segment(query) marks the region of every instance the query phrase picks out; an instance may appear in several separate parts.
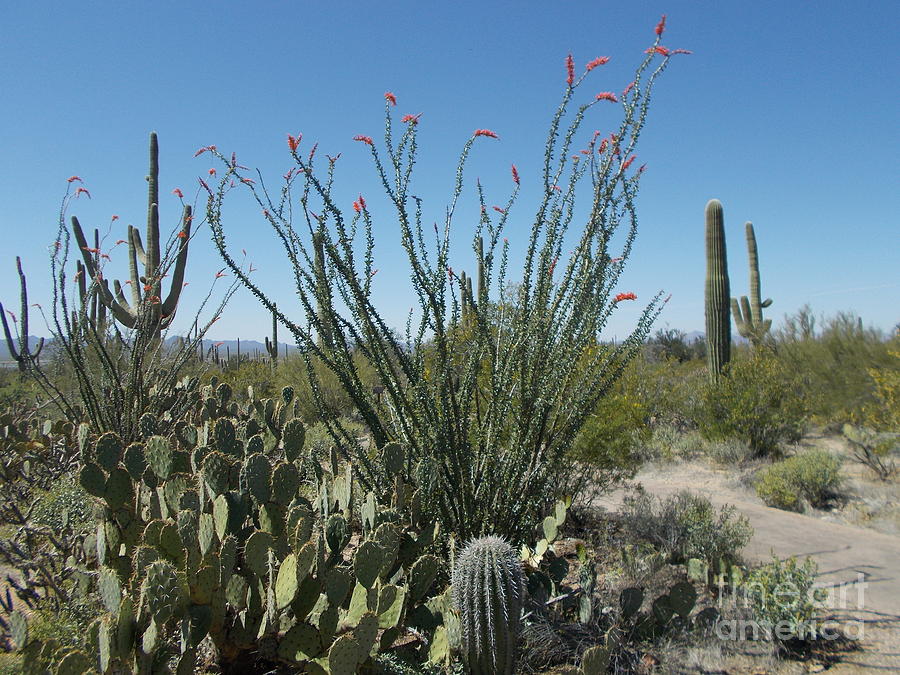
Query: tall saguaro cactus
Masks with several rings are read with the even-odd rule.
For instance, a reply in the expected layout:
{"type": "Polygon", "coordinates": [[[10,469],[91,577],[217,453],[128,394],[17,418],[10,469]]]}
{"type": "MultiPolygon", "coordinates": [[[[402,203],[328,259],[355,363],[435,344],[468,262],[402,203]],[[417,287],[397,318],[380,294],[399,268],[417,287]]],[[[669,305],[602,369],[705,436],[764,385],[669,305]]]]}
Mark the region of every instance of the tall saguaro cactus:
{"type": "Polygon", "coordinates": [[[0,303],[0,317],[11,358],[16,361],[21,372],[26,372],[30,364],[36,361],[44,345],[44,338],[40,338],[35,350],[32,354],[28,341],[28,312],[27,287],[26,278],[22,269],[20,258],[16,256],[16,264],[20,280],[20,323],[18,339],[14,339],[10,330],[2,303],[0,303]],[[18,341],[18,349],[15,348],[18,341]]]}
{"type": "Polygon", "coordinates": [[[730,290],[727,263],[723,207],[719,200],[713,199],[708,202],[705,209],[706,229],[705,237],[706,247],[705,320],[707,348],[707,358],[710,377],[713,382],[717,381],[723,369],[730,359],[731,338],[729,308],[730,290]]]}
{"type": "Polygon", "coordinates": [[[278,354],[277,331],[277,314],[273,310],[272,319],[272,337],[271,342],[268,337],[265,337],[265,348],[270,357],[272,365],[277,365],[278,354]]]}
{"type": "Polygon", "coordinates": [[[762,309],[770,306],[772,302],[771,298],[761,301],[759,268],[757,246],[754,229],[751,222],[747,222],[745,226],[750,272],[750,297],[744,296],[740,297],[740,305],[736,298],[731,298],[731,309],[738,332],[743,337],[750,340],[751,345],[755,348],[761,345],[771,326],[771,319],[762,319],[762,309]]]}
{"type": "Polygon", "coordinates": [[[191,206],[185,205],[182,216],[177,255],[175,259],[170,289],[166,299],[162,300],[162,278],[168,274],[168,261],[163,259],[160,244],[159,219],[159,188],[158,138],[155,132],[151,132],[149,148],[148,211],[145,248],[138,229],[129,225],[127,238],[129,258],[131,301],[126,300],[120,281],[114,281],[114,295],[100,277],[100,272],[77,218],[72,216],[72,225],[74,234],[90,278],[96,280],[100,300],[111,312],[116,321],[129,328],[136,328],[143,310],[150,312],[150,328],[158,334],[170,324],[174,316],[182,289],[191,231],[192,211],[191,206]],[[138,263],[144,266],[144,275],[138,274],[138,263]]]}

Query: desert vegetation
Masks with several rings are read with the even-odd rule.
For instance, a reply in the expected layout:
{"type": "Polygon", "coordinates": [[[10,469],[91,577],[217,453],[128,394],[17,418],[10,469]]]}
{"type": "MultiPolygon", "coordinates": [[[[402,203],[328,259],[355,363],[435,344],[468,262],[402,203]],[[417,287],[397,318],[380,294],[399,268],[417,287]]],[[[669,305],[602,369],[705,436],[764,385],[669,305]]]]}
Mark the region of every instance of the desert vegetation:
{"type": "Polygon", "coordinates": [[[706,337],[701,341],[653,324],[666,302],[661,294],[647,301],[630,335],[613,343],[601,337],[612,312],[637,297],[617,285],[637,235],[635,200],[643,169],[632,164],[657,80],[681,50],[662,46],[664,16],[625,91],[582,94],[601,58],[579,69],[570,55],[537,179],[542,197],[528,229],[507,232],[524,178],[513,165],[504,207],[493,207],[477,182],[480,218],[466,237],[476,264],[468,273],[452,265],[453,212],[467,185],[466,161],[497,135],[479,128],[464,142],[444,222],[431,230],[411,189],[419,118],[395,116],[396,96],[385,93],[385,142],[357,135],[393,208],[390,217],[410,270],[410,296],[419,302],[402,334],[387,322],[373,300],[375,213],[361,196],[345,210],[334,195],[340,172],[298,136],[287,137],[292,167],[277,192],[215,145],[198,150],[221,163],[215,182],[202,181],[204,208],[185,205],[171,233],[160,228],[158,138],[150,135],[147,228],[127,228],[129,279],[112,282],[99,232],[91,240],[72,211],[82,188],[76,175],[68,183],[52,257],[53,299],[44,316],[50,335],[35,345],[28,337],[35,320],[21,263],[19,310],[14,323],[0,310],[13,368],[0,370],[0,566],[0,672],[441,673],[624,673],[688,667],[690,649],[718,642],[716,627],[734,607],[765,630],[751,640],[777,659],[817,653],[818,601],[814,562],[789,559],[752,567],[741,556],[754,531],[740,511],[690,491],[657,497],[631,484],[642,467],[695,462],[731,472],[771,507],[900,529],[895,495],[900,407],[900,335],[884,335],[850,314],[818,319],[807,307],[773,331],[761,292],[760,257],[752,224],[745,227],[750,273],[749,296],[733,298],[724,258],[724,212],[715,199],[706,208],[706,337]],[[237,192],[250,199],[290,262],[298,303],[278,306],[229,247],[229,204],[237,192]],[[273,317],[264,352],[223,351],[205,336],[240,285],[249,290],[273,317]],[[193,255],[217,254],[224,266],[184,335],[171,328],[193,255]],[[584,135],[581,125],[593,106],[619,105],[621,124],[610,136],[584,135]],[[508,236],[526,237],[525,260],[511,260],[508,236]],[[604,510],[597,499],[624,489],[619,510],[604,510]],[[837,449],[806,448],[810,434],[829,437],[837,449]],[[202,254],[201,219],[215,249],[202,254]],[[297,347],[289,353],[279,345],[279,328],[297,347]],[[782,598],[785,583],[798,592],[782,598]]]}

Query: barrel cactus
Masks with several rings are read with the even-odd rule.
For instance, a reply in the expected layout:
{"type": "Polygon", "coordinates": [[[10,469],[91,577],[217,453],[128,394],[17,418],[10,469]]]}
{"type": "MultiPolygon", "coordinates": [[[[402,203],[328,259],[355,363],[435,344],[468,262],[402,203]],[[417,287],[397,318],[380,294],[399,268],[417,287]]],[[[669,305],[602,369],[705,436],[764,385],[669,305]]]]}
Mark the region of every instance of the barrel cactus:
{"type": "Polygon", "coordinates": [[[459,614],[462,657],[471,675],[512,675],[515,670],[516,655],[526,583],[517,554],[510,544],[500,537],[488,536],[473,540],[462,551],[453,570],[452,589],[454,607],[459,614]]]}

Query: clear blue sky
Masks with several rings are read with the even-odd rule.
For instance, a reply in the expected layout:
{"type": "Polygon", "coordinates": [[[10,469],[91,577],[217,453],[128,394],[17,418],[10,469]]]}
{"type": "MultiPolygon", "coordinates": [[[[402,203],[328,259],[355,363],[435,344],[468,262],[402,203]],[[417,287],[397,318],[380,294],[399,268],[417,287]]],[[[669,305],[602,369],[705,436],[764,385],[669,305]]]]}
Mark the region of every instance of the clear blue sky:
{"type": "MultiPolygon", "coordinates": [[[[276,181],[290,165],[285,134],[303,132],[305,147],[317,140],[323,153],[340,154],[338,184],[348,203],[360,192],[367,196],[376,221],[377,297],[390,323],[400,328],[413,301],[393,226],[364,146],[351,140],[358,133],[380,138],[386,90],[398,97],[397,114],[422,112],[414,192],[424,197],[429,218],[439,220],[450,194],[456,157],[474,128],[492,128],[501,140],[478,143],[468,178],[481,177],[492,203],[503,203],[510,189],[509,164],[518,164],[523,192],[507,236],[528,232],[548,122],[563,93],[566,54],[573,53],[579,71],[595,56],[611,56],[611,63],[594,71],[582,92],[621,91],[650,42],[660,14],[669,14],[664,45],[693,50],[693,55],[675,58],[659,84],[637,154],[648,166],[641,188],[638,239],[620,287],[647,299],[660,288],[673,295],[658,324],[690,331],[703,328],[703,209],[713,196],[724,202],[733,295],[748,292],[743,223],[755,222],[764,293],[775,301],[769,312],[777,320],[808,302],[818,314],[853,309],[868,323],[887,330],[900,321],[900,170],[900,102],[896,48],[900,6],[896,1],[752,2],[465,2],[169,2],[7,3],[0,33],[0,87],[5,101],[0,114],[0,301],[18,311],[18,283],[13,258],[23,256],[32,302],[49,303],[48,254],[67,177],[77,173],[93,196],[73,203],[71,210],[85,226],[105,228],[117,213],[110,242],[122,237],[126,223],[144,224],[147,133],[160,133],[162,222],[175,227],[180,205],[170,190],[179,186],[190,200],[196,196],[197,178],[211,166],[207,157],[193,158],[196,148],[212,143],[276,181]]],[[[233,249],[246,248],[260,270],[257,279],[285,309],[296,305],[286,264],[265,221],[237,202],[225,217],[233,249]]],[[[183,326],[221,264],[205,229],[192,245],[178,328],[183,326]]],[[[247,292],[239,291],[210,337],[262,339],[271,322],[247,292]]],[[[583,133],[611,130],[619,122],[615,106],[593,108],[583,133]]],[[[641,306],[625,302],[608,325],[609,335],[627,335],[641,306]]],[[[461,219],[458,267],[471,267],[461,219]]],[[[120,279],[128,274],[120,246],[112,264],[120,279]]],[[[39,319],[32,318],[32,334],[47,334],[39,319]]]]}

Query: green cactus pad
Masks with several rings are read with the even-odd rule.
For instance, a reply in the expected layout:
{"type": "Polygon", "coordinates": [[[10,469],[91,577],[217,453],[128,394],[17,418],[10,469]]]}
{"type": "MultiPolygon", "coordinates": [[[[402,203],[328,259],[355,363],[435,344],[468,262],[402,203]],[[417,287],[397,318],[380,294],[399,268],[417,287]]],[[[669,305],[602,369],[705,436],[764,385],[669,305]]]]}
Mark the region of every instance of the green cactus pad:
{"type": "Polygon", "coordinates": [[[247,457],[242,468],[242,483],[258,503],[263,504],[270,500],[272,489],[272,466],[268,459],[262,454],[256,453],[247,457]]]}
{"type": "Polygon", "coordinates": [[[176,612],[182,600],[180,586],[175,568],[169,562],[158,561],[151,564],[148,568],[141,587],[142,603],[156,623],[162,624],[176,612]]]}
{"type": "Polygon", "coordinates": [[[192,477],[187,474],[172,474],[162,487],[162,492],[166,505],[171,513],[176,513],[181,510],[181,496],[188,490],[192,483],[192,477]]]}
{"type": "Polygon", "coordinates": [[[606,647],[594,646],[585,651],[582,657],[581,667],[580,671],[581,675],[605,675],[608,669],[610,657],[609,651],[606,647]]]}
{"type": "Polygon", "coordinates": [[[198,544],[202,555],[207,555],[212,549],[215,533],[215,529],[213,515],[206,513],[200,513],[198,521],[198,544]]]}
{"type": "Polygon", "coordinates": [[[340,554],[349,542],[351,533],[347,522],[341,514],[332,514],[328,519],[325,526],[325,532],[326,542],[330,551],[334,555],[340,554]]]}
{"type": "Polygon", "coordinates": [[[313,658],[322,653],[323,647],[321,638],[317,629],[308,623],[298,623],[289,630],[281,639],[278,646],[278,655],[285,660],[297,662],[313,658]]]}
{"type": "Polygon", "coordinates": [[[136,481],[140,480],[147,468],[147,464],[143,445],[139,443],[132,443],[126,449],[123,455],[122,462],[132,479],[136,481]]]}
{"type": "Polygon", "coordinates": [[[391,475],[397,475],[402,473],[404,467],[405,453],[402,444],[395,442],[390,442],[383,446],[380,452],[382,462],[387,472],[391,475]]]}
{"type": "Polygon", "coordinates": [[[95,446],[95,455],[97,463],[107,471],[111,471],[117,467],[122,457],[122,444],[120,439],[116,433],[112,432],[106,432],[97,439],[95,446]]]}
{"type": "MultiPolygon", "coordinates": [[[[310,613],[320,597],[321,587],[317,579],[311,576],[305,576],[300,583],[296,599],[291,606],[291,610],[294,616],[300,619],[306,618],[310,613]]],[[[298,568],[302,563],[298,562],[298,568]]]]}
{"type": "Polygon", "coordinates": [[[120,580],[117,574],[112,570],[108,568],[102,568],[98,577],[98,591],[104,606],[109,613],[114,614],[118,613],[122,597],[120,580]]]}
{"type": "Polygon", "coordinates": [[[286,461],[292,462],[301,457],[305,440],[305,428],[301,420],[297,419],[292,419],[286,423],[282,432],[282,438],[286,461]]]}
{"type": "Polygon", "coordinates": [[[287,530],[291,534],[290,543],[293,548],[299,548],[309,541],[312,535],[312,530],[314,523],[314,517],[311,508],[305,504],[299,504],[290,509],[286,518],[287,530]]]}
{"type": "Polygon", "coordinates": [[[189,584],[191,599],[195,604],[210,604],[213,592],[219,583],[219,569],[210,565],[203,565],[193,577],[189,579],[189,584]]]}
{"type": "Polygon", "coordinates": [[[224,494],[220,494],[215,499],[213,503],[213,516],[215,531],[220,541],[222,541],[228,532],[228,527],[230,519],[230,508],[228,499],[224,494]]]}
{"type": "Polygon", "coordinates": [[[272,500],[285,506],[289,505],[296,495],[299,490],[301,483],[301,478],[298,470],[296,466],[289,462],[281,462],[275,468],[272,475],[272,500]]]}
{"type": "Polygon", "coordinates": [[[208,634],[211,626],[213,617],[212,608],[207,604],[193,604],[188,607],[188,614],[185,620],[188,620],[188,644],[192,647],[197,647],[208,634]]]}
{"type": "Polygon", "coordinates": [[[175,523],[166,523],[160,531],[158,548],[163,554],[167,558],[177,565],[184,559],[185,552],[181,538],[179,534],[178,527],[175,523]]]}
{"type": "Polygon", "coordinates": [[[248,568],[260,578],[266,578],[268,573],[269,553],[274,547],[274,539],[268,534],[263,532],[255,531],[246,541],[244,552],[244,561],[248,568]]]}
{"type": "Polygon", "coordinates": [[[134,484],[127,471],[119,467],[115,467],[110,473],[107,479],[104,490],[104,499],[108,505],[112,510],[117,510],[129,503],[134,499],[134,484]]]}
{"type": "Polygon", "coordinates": [[[364,661],[372,651],[376,641],[378,632],[378,618],[374,613],[366,612],[359,621],[352,632],[359,645],[359,656],[360,660],[358,665],[364,661]]]}
{"type": "Polygon", "coordinates": [[[229,605],[236,610],[243,610],[246,606],[246,600],[248,588],[248,583],[241,575],[232,575],[227,582],[225,590],[225,597],[229,605]]]}
{"type": "Polygon", "coordinates": [[[355,582],[353,575],[349,569],[342,567],[337,567],[328,571],[325,580],[325,592],[329,603],[335,606],[340,606],[350,591],[355,582]]]}
{"type": "Polygon", "coordinates": [[[27,620],[22,612],[18,610],[14,610],[9,617],[10,635],[17,648],[21,650],[25,648],[29,641],[29,633],[27,620]]]}
{"type": "Polygon", "coordinates": [[[331,675],[354,675],[357,669],[357,665],[364,659],[360,659],[361,648],[357,639],[352,634],[345,634],[338,638],[332,645],[328,653],[328,668],[331,675]]]}
{"type": "Polygon", "coordinates": [[[100,668],[100,672],[104,673],[108,671],[112,662],[117,656],[117,644],[115,634],[115,627],[111,622],[108,617],[104,617],[101,621],[98,632],[98,647],[100,668]]]}
{"type": "Polygon", "coordinates": [[[275,537],[279,537],[284,533],[285,521],[285,507],[279,504],[272,503],[262,504],[258,514],[260,529],[271,534],[275,537]]]}
{"type": "Polygon", "coordinates": [[[150,413],[144,413],[139,419],[138,424],[141,435],[146,439],[158,433],[158,426],[156,417],[150,413]]]}
{"type": "Polygon", "coordinates": [[[543,522],[543,528],[544,536],[549,544],[556,540],[558,532],[558,526],[556,518],[552,516],[547,516],[543,522]]]}
{"type": "Polygon", "coordinates": [[[383,553],[382,565],[380,573],[383,576],[387,575],[393,567],[397,559],[400,547],[401,533],[400,529],[393,523],[384,523],[379,525],[372,538],[381,546],[383,553]]]}
{"type": "Polygon", "coordinates": [[[106,480],[106,476],[98,464],[90,463],[85,463],[79,473],[79,482],[86,492],[91,495],[99,498],[103,498],[105,494],[106,480]]]}
{"type": "Polygon", "coordinates": [[[247,442],[246,449],[247,454],[263,453],[265,448],[263,436],[258,433],[251,434],[250,428],[250,424],[248,423],[247,433],[249,437],[247,442]]]}
{"type": "Polygon", "coordinates": [[[401,618],[405,602],[406,592],[405,587],[399,587],[389,584],[382,587],[379,593],[377,611],[380,628],[390,628],[398,626],[401,618]]]}
{"type": "Polygon", "coordinates": [[[149,467],[157,477],[163,480],[167,479],[172,471],[174,461],[173,452],[167,439],[161,436],[152,436],[146,441],[145,452],[145,456],[149,467]]]}
{"type": "Polygon", "coordinates": [[[284,559],[279,570],[275,585],[275,597],[277,610],[283,609],[291,604],[294,600],[299,588],[299,580],[297,558],[297,554],[291,553],[284,559]]]}
{"type": "Polygon", "coordinates": [[[215,451],[211,451],[203,458],[202,471],[204,482],[207,487],[213,495],[221,495],[228,490],[232,461],[225,454],[215,451]]]}
{"type": "Polygon", "coordinates": [[[57,675],[83,675],[94,670],[96,666],[92,658],[85,653],[79,650],[73,650],[65,654],[59,661],[54,672],[57,675]]]}
{"type": "Polygon", "coordinates": [[[620,594],[619,603],[623,619],[627,620],[636,614],[643,602],[644,595],[642,589],[635,587],[625,588],[620,594]]]}
{"type": "Polygon", "coordinates": [[[697,594],[692,584],[684,581],[676,584],[669,590],[669,604],[675,612],[677,614],[685,620],[693,609],[696,603],[697,594]]]}
{"type": "Polygon", "coordinates": [[[418,559],[412,566],[410,570],[409,581],[409,594],[411,603],[416,604],[425,596],[430,589],[440,569],[440,559],[433,555],[427,555],[418,559]]]}

